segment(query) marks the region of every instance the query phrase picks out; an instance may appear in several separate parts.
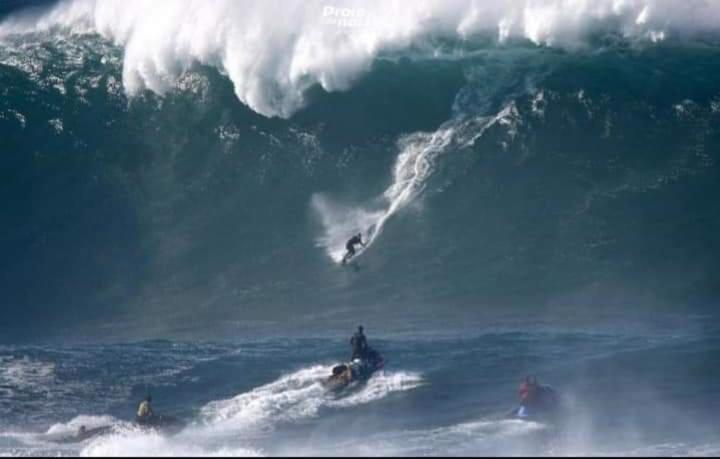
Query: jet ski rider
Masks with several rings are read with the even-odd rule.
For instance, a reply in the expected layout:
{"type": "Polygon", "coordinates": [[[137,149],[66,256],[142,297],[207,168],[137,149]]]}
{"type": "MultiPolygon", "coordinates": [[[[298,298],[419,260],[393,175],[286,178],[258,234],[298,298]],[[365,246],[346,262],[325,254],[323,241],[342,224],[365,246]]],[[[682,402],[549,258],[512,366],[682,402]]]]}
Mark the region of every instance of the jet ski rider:
{"type": "Polygon", "coordinates": [[[351,360],[355,360],[357,358],[361,359],[365,358],[367,353],[368,347],[366,338],[363,332],[363,327],[364,326],[360,325],[357,332],[351,337],[350,343],[352,347],[352,353],[351,360]]]}
{"type": "Polygon", "coordinates": [[[536,401],[538,394],[539,387],[538,386],[537,379],[526,375],[525,381],[519,387],[518,394],[522,405],[526,405],[531,404],[536,401]]]}
{"type": "Polygon", "coordinates": [[[153,398],[148,394],[145,399],[141,402],[138,408],[137,415],[137,419],[136,417],[138,423],[143,423],[147,422],[151,419],[154,414],[150,404],[153,398]]]}

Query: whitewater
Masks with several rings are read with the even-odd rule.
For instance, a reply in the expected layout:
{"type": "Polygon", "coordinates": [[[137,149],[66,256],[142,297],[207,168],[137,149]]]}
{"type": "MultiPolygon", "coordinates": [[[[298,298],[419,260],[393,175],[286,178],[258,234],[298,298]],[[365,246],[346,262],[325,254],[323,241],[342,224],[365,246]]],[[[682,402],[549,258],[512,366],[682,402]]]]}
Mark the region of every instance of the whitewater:
{"type": "Polygon", "coordinates": [[[281,14],[274,4],[260,1],[239,3],[231,1],[159,1],[149,5],[141,0],[117,1],[76,0],[63,2],[41,16],[6,20],[0,28],[0,37],[21,33],[48,31],[58,27],[68,28],[75,33],[96,32],[124,48],[122,77],[125,91],[132,95],[146,88],[163,94],[195,63],[217,67],[231,79],[238,99],[255,111],[266,116],[288,117],[304,106],[307,89],[317,84],[327,91],[348,90],[359,76],[368,71],[372,62],[380,53],[406,49],[429,37],[443,36],[464,40],[487,31],[501,43],[517,37],[528,39],[537,44],[577,48],[597,28],[606,28],[628,38],[655,41],[674,35],[686,36],[716,31],[720,16],[720,7],[712,2],[693,0],[680,5],[672,0],[532,1],[485,2],[468,0],[404,2],[339,2],[333,6],[321,1],[285,3],[281,14]],[[327,18],[359,13],[366,19],[357,27],[329,27],[327,18]]]}

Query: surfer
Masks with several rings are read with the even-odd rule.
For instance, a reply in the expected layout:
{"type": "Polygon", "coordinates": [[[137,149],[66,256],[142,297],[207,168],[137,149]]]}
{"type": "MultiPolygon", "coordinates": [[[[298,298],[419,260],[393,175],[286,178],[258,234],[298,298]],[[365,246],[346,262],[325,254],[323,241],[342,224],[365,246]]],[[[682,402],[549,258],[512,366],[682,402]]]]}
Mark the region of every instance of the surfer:
{"type": "Polygon", "coordinates": [[[365,244],[362,240],[362,234],[358,232],[358,234],[349,239],[346,244],[346,249],[347,251],[342,260],[342,264],[344,264],[352,258],[356,254],[355,247],[356,245],[360,245],[365,248],[365,244]]]}

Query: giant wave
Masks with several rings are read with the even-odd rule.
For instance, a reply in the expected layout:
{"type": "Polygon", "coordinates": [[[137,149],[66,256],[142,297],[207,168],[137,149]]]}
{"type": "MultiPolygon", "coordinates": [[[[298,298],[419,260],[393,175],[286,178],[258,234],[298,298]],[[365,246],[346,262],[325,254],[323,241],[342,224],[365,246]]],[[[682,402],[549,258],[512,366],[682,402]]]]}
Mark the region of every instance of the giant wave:
{"type": "Polygon", "coordinates": [[[6,295],[3,321],[18,334],[103,335],[109,330],[146,337],[178,333],[257,333],[287,327],[287,317],[315,332],[362,316],[388,327],[407,327],[420,315],[438,324],[471,318],[496,319],[510,314],[531,319],[561,311],[563,320],[579,320],[618,306],[627,310],[710,308],[717,294],[717,251],[713,242],[720,219],[716,210],[719,95],[716,25],[719,9],[707,2],[616,1],[612,2],[462,2],[287,4],[281,16],[272,5],[225,2],[125,2],[61,1],[46,11],[19,12],[0,22],[0,121],[4,204],[0,282],[6,295]],[[348,234],[373,229],[372,246],[356,270],[336,267],[348,234]],[[358,11],[372,24],[345,26],[324,20],[327,6],[358,11]]]}

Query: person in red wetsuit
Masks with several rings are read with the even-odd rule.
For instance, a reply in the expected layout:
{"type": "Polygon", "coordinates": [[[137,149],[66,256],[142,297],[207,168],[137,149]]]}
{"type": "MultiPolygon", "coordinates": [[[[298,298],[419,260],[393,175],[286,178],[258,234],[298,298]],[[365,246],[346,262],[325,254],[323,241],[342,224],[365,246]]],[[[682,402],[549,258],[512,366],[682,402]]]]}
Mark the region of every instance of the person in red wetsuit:
{"type": "Polygon", "coordinates": [[[536,379],[526,375],[525,381],[521,384],[519,389],[518,394],[520,398],[521,404],[525,405],[532,404],[536,400],[538,389],[538,384],[536,379]]]}

